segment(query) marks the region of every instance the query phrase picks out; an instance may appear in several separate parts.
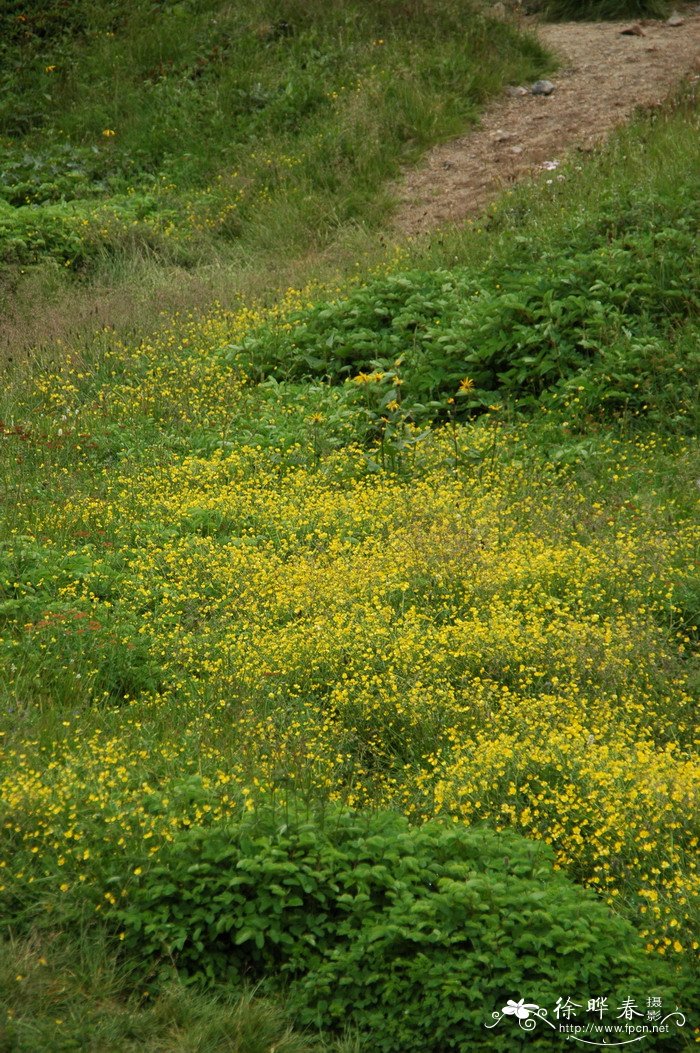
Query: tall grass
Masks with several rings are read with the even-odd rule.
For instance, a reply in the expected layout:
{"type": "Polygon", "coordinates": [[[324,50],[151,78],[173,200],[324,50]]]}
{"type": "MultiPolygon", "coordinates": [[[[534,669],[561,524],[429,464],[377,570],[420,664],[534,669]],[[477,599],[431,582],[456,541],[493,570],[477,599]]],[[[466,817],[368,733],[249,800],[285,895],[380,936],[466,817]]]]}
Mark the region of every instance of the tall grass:
{"type": "Polygon", "coordinates": [[[90,926],[77,939],[50,932],[38,933],[27,939],[0,939],[0,1048],[15,1053],[69,1053],[78,1049],[87,1053],[185,1053],[327,1053],[359,1053],[359,1047],[350,1039],[327,1044],[312,1035],[293,1029],[281,1005],[257,996],[253,992],[221,989],[203,995],[192,988],[174,983],[154,997],[142,990],[135,990],[125,971],[120,968],[102,928],[90,926]]]}

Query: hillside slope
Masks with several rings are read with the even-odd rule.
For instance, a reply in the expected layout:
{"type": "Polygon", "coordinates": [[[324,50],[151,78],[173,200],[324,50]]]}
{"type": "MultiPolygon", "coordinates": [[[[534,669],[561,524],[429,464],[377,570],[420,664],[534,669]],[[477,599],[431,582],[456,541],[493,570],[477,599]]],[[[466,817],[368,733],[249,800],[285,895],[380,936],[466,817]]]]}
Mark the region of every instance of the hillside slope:
{"type": "Polygon", "coordinates": [[[3,101],[0,110],[4,155],[0,177],[0,263],[27,266],[44,259],[79,272],[114,254],[147,253],[188,266],[208,260],[237,242],[254,252],[265,245],[282,254],[325,243],[344,223],[379,222],[385,203],[381,186],[403,161],[474,120],[483,101],[510,79],[531,76],[543,68],[544,53],[535,40],[478,14],[469,0],[395,0],[380,4],[351,0],[339,5],[249,0],[234,5],[218,0],[71,2],[36,6],[6,1],[0,10],[3,101]]]}
{"type": "MultiPolygon", "coordinates": [[[[151,162],[154,217],[176,202],[170,263],[165,239],[107,242],[75,268],[46,243],[31,264],[7,266],[7,282],[24,281],[25,329],[8,329],[0,406],[0,1050],[23,1053],[512,1053],[523,1018],[543,1026],[521,1042],[546,1052],[572,1036],[517,1014],[544,1008],[553,1027],[562,998],[621,1022],[672,1020],[673,1032],[644,1040],[653,1053],[688,1049],[697,1030],[700,770],[698,733],[700,293],[696,239],[699,220],[700,110],[693,88],[616,132],[602,149],[559,167],[556,180],[518,184],[476,222],[392,246],[372,224],[368,176],[354,151],[333,190],[335,208],[364,221],[321,253],[327,218],[275,229],[302,166],[288,166],[235,232],[196,231],[209,197],[206,112],[195,157],[164,142],[138,110],[145,98],[142,59],[198,52],[197,33],[244,18],[230,54],[270,55],[270,78],[290,74],[300,39],[322,56],[331,39],[372,58],[383,94],[352,99],[393,99],[373,129],[397,112],[393,91],[430,67],[412,114],[444,91],[444,116],[457,113],[450,72],[464,73],[462,0],[334,1],[312,22],[307,4],[287,2],[285,28],[269,16],[275,4],[113,2],[98,9],[87,3],[3,7],[6,49],[40,61],[70,56],[63,103],[34,98],[12,142],[51,154],[57,128],[85,128],[93,105],[99,145],[70,141],[95,159],[103,186],[76,168],[72,200],[5,206],[41,218],[124,202],[122,161],[142,199],[151,162]],[[364,38],[400,16],[415,16],[417,32],[364,38]],[[191,269],[178,268],[169,312],[159,298],[180,251],[191,269]],[[96,55],[94,95],[69,94],[96,55]],[[378,56],[406,57],[417,59],[401,78],[378,56]],[[123,123],[105,122],[111,76],[123,123]],[[280,290],[279,254],[298,283],[280,290]],[[216,280],[229,299],[210,303],[216,280]]],[[[241,160],[294,134],[297,145],[335,138],[353,103],[340,93],[290,129],[284,109],[270,138],[249,107],[241,118],[241,160]]],[[[159,86],[178,135],[221,91],[226,69],[185,76],[185,66],[159,86]]],[[[398,136],[383,155],[389,170],[409,144],[398,136]]],[[[533,49],[506,30],[519,62],[533,49]]],[[[276,92],[259,111],[273,116],[285,93],[276,92]]],[[[474,18],[473,33],[502,33],[474,18]]]]}

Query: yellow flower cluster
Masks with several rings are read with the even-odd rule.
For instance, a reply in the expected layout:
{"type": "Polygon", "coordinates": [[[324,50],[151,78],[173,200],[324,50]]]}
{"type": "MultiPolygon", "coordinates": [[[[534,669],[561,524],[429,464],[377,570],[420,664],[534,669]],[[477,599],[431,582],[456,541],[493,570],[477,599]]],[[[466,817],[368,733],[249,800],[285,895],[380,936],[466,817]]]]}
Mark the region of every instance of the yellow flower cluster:
{"type": "MultiPolygon", "coordinates": [[[[111,868],[120,880],[101,887],[99,911],[128,894],[129,880],[181,826],[219,821],[266,793],[307,792],[365,807],[395,805],[417,820],[436,814],[515,829],[553,845],[559,866],[636,915],[651,949],[692,953],[692,918],[700,891],[697,868],[698,760],[686,670],[689,642],[677,598],[700,540],[700,530],[670,506],[631,499],[615,501],[541,461],[536,472],[518,452],[527,446],[527,425],[509,431],[491,417],[473,426],[439,430],[423,444],[410,478],[370,469],[364,451],[350,445],[315,460],[298,451],[224,442],[195,455],[162,444],[159,458],[136,452],[73,486],[57,487],[56,501],[18,529],[73,555],[89,555],[89,567],[57,588],[59,602],[111,632],[87,667],[67,657],[51,614],[22,628],[42,645],[45,667],[74,678],[75,705],[58,714],[52,705],[7,725],[0,794],[6,848],[0,878],[7,892],[55,878],[57,889],[96,888],[111,868]],[[159,668],[159,684],[107,707],[98,685],[116,663],[145,653],[159,668]],[[455,441],[470,454],[456,464],[455,441]]],[[[128,427],[130,414],[149,419],[162,435],[213,423],[225,439],[250,390],[212,351],[260,321],[262,310],[187,319],[155,343],[106,351],[99,382],[69,367],[36,382],[44,413],[57,422],[78,405],[100,425],[128,427]]],[[[653,439],[608,450],[621,493],[650,491],[646,462],[660,445],[653,439]]],[[[290,293],[279,317],[309,296],[290,293]]]]}

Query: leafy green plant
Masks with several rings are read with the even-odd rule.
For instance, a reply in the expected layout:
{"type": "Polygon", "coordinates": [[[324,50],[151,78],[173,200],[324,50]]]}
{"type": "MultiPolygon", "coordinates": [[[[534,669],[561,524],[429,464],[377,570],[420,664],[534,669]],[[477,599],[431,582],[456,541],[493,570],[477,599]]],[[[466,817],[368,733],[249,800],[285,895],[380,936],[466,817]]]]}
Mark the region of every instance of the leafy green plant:
{"type": "MultiPolygon", "coordinates": [[[[290,1003],[303,1024],[337,1031],[349,1023],[372,1041],[372,1048],[390,1053],[417,1053],[428,1048],[486,1048],[485,1022],[506,998],[523,995],[541,1004],[554,1003],[563,990],[624,992],[658,990],[670,998],[673,986],[670,975],[649,961],[629,925],[554,869],[550,850],[518,836],[434,821],[416,828],[394,813],[360,814],[345,810],[299,814],[289,807],[244,815],[237,824],[190,830],[176,838],[144,872],[119,914],[127,951],[151,959],[160,973],[202,982],[264,980],[273,988],[285,982],[290,1003]]],[[[490,1034],[488,1049],[507,1050],[509,1036],[490,1034]]]]}
{"type": "Polygon", "coordinates": [[[697,357],[674,350],[674,330],[700,309],[700,276],[692,263],[697,204],[689,202],[687,215],[660,206],[654,224],[623,216],[603,240],[600,229],[588,245],[573,254],[561,244],[543,255],[536,264],[518,259],[505,274],[492,265],[480,270],[409,271],[380,278],[339,300],[323,302],[293,315],[282,327],[267,327],[226,351],[226,359],[259,374],[295,378],[322,376],[336,383],[353,379],[375,393],[377,410],[397,396],[393,389],[400,383],[403,412],[418,423],[445,414],[445,399],[456,396],[461,381],[468,380],[469,397],[460,401],[462,415],[482,409],[502,393],[515,398],[538,398],[546,389],[563,389],[574,383],[597,393],[588,409],[662,409],[676,401],[691,404],[697,389],[697,357]]]}

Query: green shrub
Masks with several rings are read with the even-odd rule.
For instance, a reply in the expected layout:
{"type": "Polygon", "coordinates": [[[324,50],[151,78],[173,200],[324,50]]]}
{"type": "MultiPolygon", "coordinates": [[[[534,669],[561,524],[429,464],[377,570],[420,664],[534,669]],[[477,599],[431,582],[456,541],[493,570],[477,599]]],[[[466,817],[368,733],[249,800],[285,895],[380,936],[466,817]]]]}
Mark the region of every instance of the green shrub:
{"type": "Polygon", "coordinates": [[[367,395],[376,394],[379,409],[395,398],[416,421],[438,416],[466,376],[471,382],[469,397],[460,400],[461,411],[475,411],[501,396],[537,398],[548,389],[582,384],[595,394],[596,404],[587,408],[644,410],[673,408],[678,402],[692,403],[697,389],[697,362],[674,350],[673,332],[700,308],[700,282],[693,266],[697,205],[687,202],[687,214],[661,208],[651,221],[637,216],[597,217],[592,231],[585,232],[577,253],[561,244],[544,253],[536,263],[524,255],[507,268],[414,271],[382,277],[339,300],[323,302],[290,317],[281,328],[264,329],[226,352],[227,358],[254,374],[297,379],[321,375],[336,383],[373,374],[378,383],[367,384],[367,395]]]}
{"type": "Polygon", "coordinates": [[[561,995],[607,992],[613,997],[654,992],[672,996],[666,973],[647,959],[632,928],[595,898],[552,869],[551,851],[515,835],[433,821],[416,828],[394,813],[359,814],[339,810],[301,820],[265,809],[230,826],[193,829],[177,837],[139,880],[121,917],[127,949],[142,958],[150,956],[165,976],[175,967],[181,977],[202,982],[264,980],[272,987],[285,983],[289,1000],[301,1023],[337,1031],[348,1025],[371,1037],[372,1049],[389,1053],[423,1053],[427,1049],[478,1049],[511,1050],[512,1034],[483,1030],[493,1010],[520,996],[552,1008],[561,995]]]}
{"type": "Polygon", "coordinates": [[[544,6],[545,16],[554,21],[581,20],[612,20],[643,17],[660,18],[668,14],[669,7],[665,0],[549,0],[544,6]]]}

